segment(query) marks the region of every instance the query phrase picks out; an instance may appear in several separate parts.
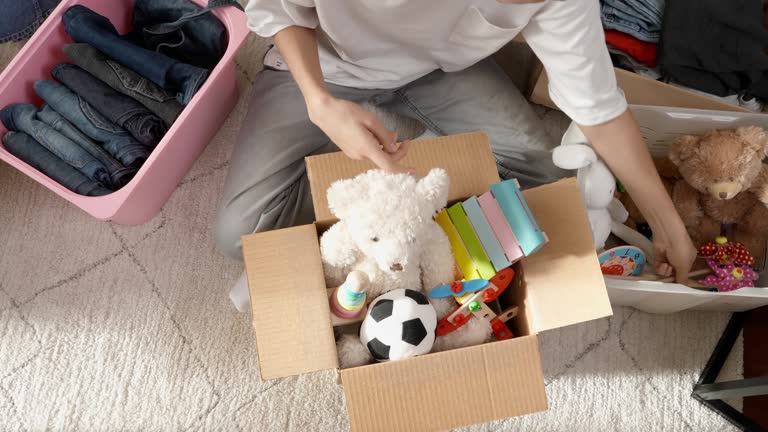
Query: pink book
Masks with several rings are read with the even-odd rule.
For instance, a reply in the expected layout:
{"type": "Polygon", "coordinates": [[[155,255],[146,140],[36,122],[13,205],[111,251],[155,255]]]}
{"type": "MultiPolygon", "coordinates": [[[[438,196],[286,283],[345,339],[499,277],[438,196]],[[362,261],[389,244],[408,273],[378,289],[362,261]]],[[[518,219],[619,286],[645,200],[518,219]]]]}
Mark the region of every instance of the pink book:
{"type": "Polygon", "coordinates": [[[487,192],[478,198],[479,204],[490,226],[509,261],[514,263],[524,256],[520,246],[506,218],[491,192],[487,192]]]}

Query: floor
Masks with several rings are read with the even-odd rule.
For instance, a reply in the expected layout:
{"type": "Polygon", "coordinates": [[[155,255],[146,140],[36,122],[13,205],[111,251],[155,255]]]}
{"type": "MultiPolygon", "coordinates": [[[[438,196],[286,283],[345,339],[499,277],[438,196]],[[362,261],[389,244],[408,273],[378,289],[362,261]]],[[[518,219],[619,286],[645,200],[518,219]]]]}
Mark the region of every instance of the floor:
{"type": "MultiPolygon", "coordinates": [[[[233,143],[247,107],[249,92],[268,42],[252,36],[238,57],[238,84],[243,98],[159,215],[144,226],[126,227],[96,221],[3,163],[0,169],[0,301],[0,429],[11,431],[66,430],[175,430],[332,431],[347,430],[343,394],[332,371],[261,383],[250,319],[233,310],[226,293],[241,271],[241,264],[222,257],[214,248],[210,229],[233,143]]],[[[550,408],[547,412],[461,429],[467,431],[537,430],[542,431],[728,431],[731,426],[690,399],[691,388],[728,319],[728,314],[695,312],[658,316],[616,307],[613,317],[540,334],[539,338],[550,408]]],[[[554,139],[561,135],[568,121],[561,114],[537,108],[554,139]]],[[[740,342],[725,371],[730,379],[742,376],[742,353],[740,342]]],[[[21,45],[0,45],[0,70],[7,64],[21,45]]],[[[388,119],[401,130],[414,126],[388,119]]]]}

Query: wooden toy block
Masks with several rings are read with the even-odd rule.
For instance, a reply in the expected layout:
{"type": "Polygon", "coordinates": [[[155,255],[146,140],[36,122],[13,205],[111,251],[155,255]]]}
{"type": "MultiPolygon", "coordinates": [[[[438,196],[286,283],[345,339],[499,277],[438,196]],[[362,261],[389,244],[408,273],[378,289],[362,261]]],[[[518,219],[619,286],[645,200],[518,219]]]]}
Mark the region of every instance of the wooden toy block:
{"type": "Polygon", "coordinates": [[[507,259],[512,263],[516,262],[524,256],[519,244],[513,232],[502,211],[491,192],[487,192],[478,198],[478,203],[483,213],[497,240],[501,246],[507,259]]]}
{"type": "Polygon", "coordinates": [[[471,224],[487,255],[496,271],[499,271],[504,268],[508,267],[512,264],[505,254],[500,244],[490,226],[479,204],[477,197],[472,197],[463,203],[464,209],[471,224]]]}
{"type": "Polygon", "coordinates": [[[489,279],[495,275],[496,271],[490,261],[471,224],[461,203],[457,203],[448,209],[448,214],[460,236],[471,258],[474,263],[481,278],[485,279],[489,279]]]}
{"type": "Polygon", "coordinates": [[[463,277],[467,280],[476,279],[480,278],[478,271],[469,254],[462,240],[452,222],[445,208],[438,215],[435,220],[442,228],[446,234],[450,242],[456,263],[461,271],[463,277]]]}
{"type": "Polygon", "coordinates": [[[547,239],[536,222],[519,188],[519,185],[516,180],[507,180],[491,186],[491,192],[497,201],[512,229],[520,245],[523,252],[526,256],[530,255],[534,253],[546,244],[547,239]]]}

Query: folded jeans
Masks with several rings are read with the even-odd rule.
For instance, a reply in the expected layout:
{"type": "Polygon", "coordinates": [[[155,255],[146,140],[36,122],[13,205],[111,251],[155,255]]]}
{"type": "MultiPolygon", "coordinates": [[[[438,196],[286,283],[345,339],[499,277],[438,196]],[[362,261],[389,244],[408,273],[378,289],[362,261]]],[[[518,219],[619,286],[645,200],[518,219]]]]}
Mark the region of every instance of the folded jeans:
{"type": "Polygon", "coordinates": [[[33,104],[12,104],[0,110],[0,119],[9,131],[23,132],[33,138],[46,149],[90,179],[104,185],[111,185],[111,180],[107,168],[83,148],[36,117],[37,109],[33,104]]]}
{"type": "Polygon", "coordinates": [[[649,30],[636,22],[630,21],[627,20],[614,14],[606,13],[602,13],[602,23],[605,30],[616,30],[630,35],[642,41],[654,43],[658,43],[661,37],[661,29],[649,30]]]}
{"type": "Polygon", "coordinates": [[[177,92],[177,100],[183,105],[187,105],[203,84],[209,75],[209,71],[189,64],[183,63],[162,54],[144,48],[135,44],[120,36],[115,28],[108,19],[81,5],[74,5],[64,13],[63,19],[66,32],[75,42],[88,43],[109,57],[133,70],[166,90],[177,92]]]}
{"type": "Polygon", "coordinates": [[[170,127],[183,110],[183,106],[177,101],[173,95],[146,78],[138,74],[129,68],[111,59],[87,43],[66,45],[64,49],[64,54],[78,66],[108,85],[118,92],[132,98],[140,103],[163,120],[166,127],[170,127]]]}
{"type": "Polygon", "coordinates": [[[211,12],[214,8],[225,6],[233,6],[243,10],[242,6],[235,0],[210,0],[207,8],[202,8],[188,0],[135,0],[134,5],[132,31],[129,36],[141,46],[166,55],[177,60],[206,69],[213,69],[218,63],[227,49],[227,29],[211,12]]]}
{"type": "Polygon", "coordinates": [[[77,170],[69,165],[36,141],[30,136],[22,132],[8,132],[3,138],[4,147],[12,154],[68,189],[78,194],[88,196],[103,196],[113,192],[99,183],[88,178],[77,170]]]}
{"type": "Polygon", "coordinates": [[[135,175],[138,169],[134,167],[125,167],[102,147],[78,129],[61,115],[48,105],[45,105],[37,114],[38,119],[47,124],[80,146],[103,164],[107,169],[110,175],[112,188],[116,190],[126,185],[135,175]]]}
{"type": "Polygon", "coordinates": [[[55,66],[52,71],[52,76],[82,98],[107,118],[130,133],[136,140],[147,146],[154,148],[160,141],[167,130],[162,120],[137,101],[123,94],[117,92],[106,84],[77,66],[70,64],[63,63],[55,66]]]}
{"type": "Polygon", "coordinates": [[[44,101],[81,131],[96,142],[101,143],[103,148],[126,167],[137,168],[149,157],[150,149],[137,141],[126,131],[103,116],[84,100],[66,87],[53,81],[35,81],[34,87],[36,92],[44,101]]]}

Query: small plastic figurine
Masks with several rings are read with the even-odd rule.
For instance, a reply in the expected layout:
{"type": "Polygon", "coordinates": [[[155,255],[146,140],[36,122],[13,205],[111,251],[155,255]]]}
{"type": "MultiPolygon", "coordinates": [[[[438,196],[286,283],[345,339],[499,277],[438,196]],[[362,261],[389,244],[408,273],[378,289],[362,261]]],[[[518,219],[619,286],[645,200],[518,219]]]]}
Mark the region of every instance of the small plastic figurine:
{"type": "Polygon", "coordinates": [[[366,294],[365,289],[369,282],[369,278],[364,272],[358,271],[351,271],[347,277],[345,282],[334,291],[330,298],[331,311],[338,317],[346,319],[353,319],[361,314],[366,303],[366,294]]]}

